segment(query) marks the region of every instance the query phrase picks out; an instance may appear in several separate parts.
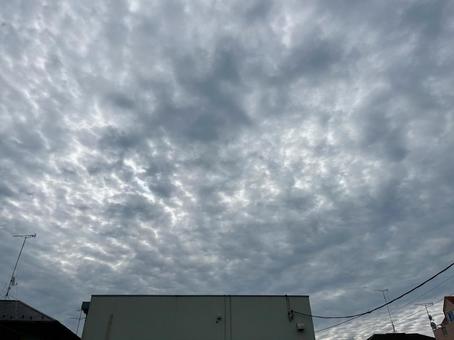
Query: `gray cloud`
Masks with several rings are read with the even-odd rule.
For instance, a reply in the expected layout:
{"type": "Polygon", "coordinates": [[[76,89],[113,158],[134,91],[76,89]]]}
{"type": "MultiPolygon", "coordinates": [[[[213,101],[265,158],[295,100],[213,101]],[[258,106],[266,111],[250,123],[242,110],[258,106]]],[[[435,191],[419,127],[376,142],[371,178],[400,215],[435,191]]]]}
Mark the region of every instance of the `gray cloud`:
{"type": "MultiPolygon", "coordinates": [[[[21,241],[10,234],[37,232],[39,237],[28,242],[12,293],[74,328],[74,319],[81,301],[96,293],[310,293],[313,312],[320,314],[350,314],[382,302],[376,288],[388,288],[394,297],[452,260],[453,182],[453,89],[451,3],[442,1],[389,4],[381,2],[327,2],[265,1],[220,3],[170,1],[142,4],[131,1],[64,4],[44,1],[31,4],[9,2],[0,15],[0,217],[0,251],[5,264],[0,269],[0,280],[6,285],[21,241]]],[[[430,332],[412,305],[423,299],[436,299],[451,293],[446,275],[419,293],[393,306],[399,330],[430,332]]],[[[386,314],[380,313],[330,332],[320,333],[320,338],[338,338],[340,329],[347,339],[361,339],[376,331],[387,330],[386,314]]],[[[317,329],[330,324],[316,321],[317,329]]]]}

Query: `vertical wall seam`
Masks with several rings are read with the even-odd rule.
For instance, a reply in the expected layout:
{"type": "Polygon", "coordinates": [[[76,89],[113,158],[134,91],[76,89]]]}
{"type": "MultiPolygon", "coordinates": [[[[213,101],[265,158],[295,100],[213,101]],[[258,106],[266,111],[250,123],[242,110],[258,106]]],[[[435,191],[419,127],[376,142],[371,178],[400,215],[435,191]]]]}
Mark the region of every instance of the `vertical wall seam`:
{"type": "Polygon", "coordinates": [[[230,294],[229,298],[230,319],[230,340],[234,339],[233,338],[233,326],[232,309],[232,298],[230,294]]]}
{"type": "Polygon", "coordinates": [[[105,340],[110,340],[111,327],[113,322],[113,314],[110,314],[108,322],[105,336],[105,340]]]}

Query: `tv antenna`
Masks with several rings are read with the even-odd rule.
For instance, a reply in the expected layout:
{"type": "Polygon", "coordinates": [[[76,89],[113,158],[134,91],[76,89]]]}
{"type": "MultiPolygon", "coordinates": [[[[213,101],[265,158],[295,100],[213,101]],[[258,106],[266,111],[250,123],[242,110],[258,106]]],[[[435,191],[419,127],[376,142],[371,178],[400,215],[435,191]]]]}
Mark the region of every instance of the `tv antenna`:
{"type": "Polygon", "coordinates": [[[429,312],[428,307],[433,306],[434,304],[433,302],[430,302],[426,303],[419,303],[415,305],[417,306],[421,306],[425,307],[426,311],[429,321],[430,324],[432,329],[435,330],[437,326],[436,325],[434,321],[433,322],[433,317],[431,316],[429,312]]]}
{"type": "Polygon", "coordinates": [[[26,242],[28,238],[34,238],[36,237],[36,233],[32,234],[16,234],[12,236],[15,237],[19,237],[23,238],[23,242],[14,267],[12,273],[7,290],[4,298],[8,298],[10,291],[13,286],[17,285],[15,277],[15,273],[17,269],[20,258],[26,242]]]}
{"type": "MultiPolygon", "coordinates": [[[[393,333],[396,333],[395,325],[394,324],[391,313],[389,307],[389,305],[386,305],[389,316],[393,331],[393,333]]],[[[385,303],[389,303],[388,302],[386,295],[386,292],[388,292],[388,289],[376,289],[376,291],[381,292],[382,292],[385,303]]]]}

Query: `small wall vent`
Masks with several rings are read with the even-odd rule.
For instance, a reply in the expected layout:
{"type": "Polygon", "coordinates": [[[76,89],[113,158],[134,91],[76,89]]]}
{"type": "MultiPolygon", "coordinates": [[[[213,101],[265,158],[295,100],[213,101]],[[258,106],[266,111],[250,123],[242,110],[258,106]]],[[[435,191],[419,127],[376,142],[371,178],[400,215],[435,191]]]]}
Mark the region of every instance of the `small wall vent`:
{"type": "Polygon", "coordinates": [[[297,323],[296,324],[296,328],[298,332],[303,332],[305,328],[305,327],[304,323],[300,322],[299,322],[297,323]]]}

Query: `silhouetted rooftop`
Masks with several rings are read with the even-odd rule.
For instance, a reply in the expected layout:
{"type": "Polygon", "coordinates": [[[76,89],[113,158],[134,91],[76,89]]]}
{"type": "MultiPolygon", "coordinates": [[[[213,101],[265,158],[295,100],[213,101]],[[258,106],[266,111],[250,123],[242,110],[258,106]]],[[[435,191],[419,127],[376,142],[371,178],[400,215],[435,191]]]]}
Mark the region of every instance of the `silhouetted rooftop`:
{"type": "Polygon", "coordinates": [[[401,340],[399,339],[406,340],[424,340],[435,339],[435,338],[419,334],[413,333],[389,333],[385,334],[375,334],[367,339],[368,340],[401,340]]]}

